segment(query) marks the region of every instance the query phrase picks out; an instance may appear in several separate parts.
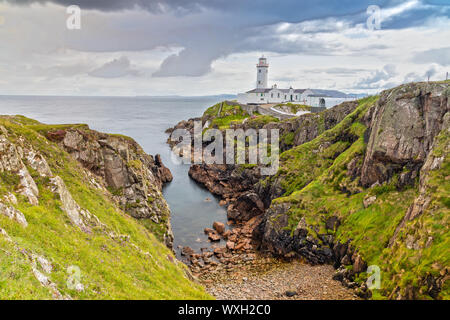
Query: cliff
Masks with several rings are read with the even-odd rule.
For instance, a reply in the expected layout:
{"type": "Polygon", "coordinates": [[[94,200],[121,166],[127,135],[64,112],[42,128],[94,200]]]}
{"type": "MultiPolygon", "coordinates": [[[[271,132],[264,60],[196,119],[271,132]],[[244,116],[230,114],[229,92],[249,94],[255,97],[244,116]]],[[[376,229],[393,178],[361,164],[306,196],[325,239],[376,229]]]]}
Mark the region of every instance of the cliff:
{"type": "MultiPolygon", "coordinates": [[[[338,269],[335,277],[363,297],[398,299],[449,299],[449,212],[450,169],[449,165],[450,81],[443,82],[407,84],[355,102],[348,102],[317,114],[309,114],[281,121],[258,122],[257,128],[280,128],[280,168],[274,176],[261,178],[257,165],[192,165],[190,171],[190,176],[227,201],[228,218],[249,228],[253,226],[252,240],[258,250],[287,259],[302,259],[314,264],[331,263],[338,269]],[[380,270],[380,288],[369,290],[366,285],[368,266],[380,270]],[[256,221],[260,221],[258,226],[254,227],[256,221]]],[[[250,116],[240,115],[239,123],[227,121],[220,113],[215,116],[207,113],[209,123],[226,123],[220,129],[240,127],[249,128],[250,116]]]]}
{"type": "Polygon", "coordinates": [[[141,222],[162,241],[169,247],[172,247],[173,237],[170,224],[170,210],[161,192],[163,184],[172,180],[172,176],[169,169],[164,166],[158,154],[154,157],[146,154],[140,146],[132,139],[126,136],[106,134],[92,130],[85,126],[73,126],[67,125],[62,127],[48,126],[39,124],[29,127],[36,130],[68,153],[86,169],[91,172],[110,193],[114,201],[118,203],[120,208],[141,222]]]}
{"type": "Polygon", "coordinates": [[[448,179],[449,172],[449,83],[419,83],[405,85],[384,92],[379,96],[360,101],[357,109],[336,126],[309,142],[283,153],[279,173],[264,183],[277,182],[285,193],[274,201],[264,215],[263,221],[258,231],[261,238],[261,249],[284,255],[299,255],[314,263],[331,263],[340,268],[338,277],[351,287],[361,286],[360,293],[395,299],[440,298],[448,298],[448,270],[449,266],[448,245],[449,210],[448,199],[450,187],[448,179]],[[367,276],[366,269],[368,265],[377,265],[381,270],[381,289],[368,292],[364,283],[367,276]]]}
{"type": "Polygon", "coordinates": [[[154,158],[145,154],[140,146],[130,138],[104,134],[91,130],[85,125],[47,125],[19,116],[2,116],[0,121],[0,296],[4,299],[187,299],[208,298],[203,289],[191,281],[185,266],[177,261],[170,250],[160,241],[165,241],[170,247],[171,239],[168,207],[161,193],[162,184],[170,179],[170,172],[163,165],[158,157],[154,158]]]}

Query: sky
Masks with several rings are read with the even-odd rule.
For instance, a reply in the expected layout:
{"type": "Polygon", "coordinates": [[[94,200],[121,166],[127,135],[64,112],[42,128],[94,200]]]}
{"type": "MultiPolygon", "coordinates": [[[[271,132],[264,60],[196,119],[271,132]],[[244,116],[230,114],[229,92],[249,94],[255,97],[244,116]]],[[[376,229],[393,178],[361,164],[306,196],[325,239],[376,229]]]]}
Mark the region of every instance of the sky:
{"type": "Polygon", "coordinates": [[[256,63],[261,54],[268,58],[269,66],[269,85],[276,84],[281,87],[333,89],[351,93],[374,93],[406,82],[445,79],[450,69],[450,0],[351,0],[144,0],[0,0],[0,95],[70,95],[123,96],[180,95],[190,96],[222,94],[235,94],[253,89],[256,81],[256,63]],[[68,29],[66,20],[75,21],[67,9],[72,4],[80,7],[80,29],[68,29]]]}

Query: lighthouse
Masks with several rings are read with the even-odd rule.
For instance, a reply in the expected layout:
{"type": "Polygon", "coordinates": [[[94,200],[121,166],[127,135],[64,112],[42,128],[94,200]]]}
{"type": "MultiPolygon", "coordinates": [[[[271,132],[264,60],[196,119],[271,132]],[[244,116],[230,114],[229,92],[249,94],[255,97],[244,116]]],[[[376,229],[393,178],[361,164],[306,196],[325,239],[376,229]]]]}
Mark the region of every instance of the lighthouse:
{"type": "Polygon", "coordinates": [[[268,84],[268,71],[269,65],[266,58],[262,56],[258,59],[257,70],[256,88],[244,93],[239,93],[237,97],[237,101],[242,104],[261,105],[265,105],[285,103],[293,103],[307,105],[319,108],[318,110],[322,110],[326,108],[332,107],[342,102],[354,100],[354,96],[351,96],[339,91],[333,90],[307,89],[295,89],[291,87],[287,89],[280,88],[275,84],[269,87],[268,84]]]}
{"type": "Polygon", "coordinates": [[[267,60],[263,55],[260,59],[259,57],[259,62],[257,65],[257,81],[256,88],[260,89],[261,88],[268,88],[268,70],[269,64],[268,66],[267,60]]]}

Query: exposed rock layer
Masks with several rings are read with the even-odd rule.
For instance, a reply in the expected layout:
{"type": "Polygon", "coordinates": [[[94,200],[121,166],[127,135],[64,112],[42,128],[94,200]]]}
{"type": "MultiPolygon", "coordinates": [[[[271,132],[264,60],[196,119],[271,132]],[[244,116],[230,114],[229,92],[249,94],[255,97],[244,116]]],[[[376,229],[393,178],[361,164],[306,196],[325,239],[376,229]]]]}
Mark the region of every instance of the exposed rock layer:
{"type": "Polygon", "coordinates": [[[171,171],[163,164],[159,155],[153,157],[146,154],[135,141],[127,137],[116,135],[110,135],[87,129],[73,128],[51,130],[46,133],[48,139],[56,142],[70,154],[86,168],[102,180],[105,186],[111,193],[125,211],[135,218],[140,219],[150,219],[153,223],[165,225],[164,240],[167,245],[171,246],[173,239],[170,223],[170,212],[167,204],[161,193],[163,184],[172,181],[171,171]]]}
{"type": "MultiPolygon", "coordinates": [[[[341,149],[326,157],[331,164],[350,147],[361,148],[359,133],[363,127],[363,152],[356,152],[345,164],[346,168],[343,180],[338,186],[329,186],[338,189],[349,197],[362,192],[368,195],[362,200],[361,207],[368,210],[382,201],[371,191],[384,192],[392,188],[402,195],[402,190],[418,189],[419,194],[407,211],[396,213],[403,217],[392,233],[384,255],[392,262],[400,259],[401,250],[422,250],[433,244],[433,237],[426,235],[431,231],[423,230],[424,219],[417,222],[422,215],[443,215],[444,219],[439,222],[443,227],[448,229],[448,208],[431,204],[442,197],[432,193],[436,186],[430,183],[434,171],[448,168],[449,130],[450,91],[448,82],[408,84],[383,92],[376,103],[351,115],[359,103],[345,103],[321,114],[305,115],[283,122],[265,124],[264,128],[279,128],[282,133],[281,149],[286,150],[313,140],[326,130],[346,119],[346,125],[341,127],[331,140],[318,143],[318,149],[309,151],[320,154],[334,146],[341,149]]],[[[358,294],[366,298],[371,294],[366,285],[354,282],[358,274],[366,271],[365,253],[355,246],[352,239],[342,240],[338,238],[341,227],[346,221],[339,217],[339,212],[316,212],[317,217],[325,216],[320,225],[312,225],[303,218],[293,228],[291,218],[293,210],[301,211],[301,199],[271,202],[286,192],[282,187],[285,176],[282,172],[268,181],[262,180],[257,167],[200,164],[191,166],[189,173],[192,178],[205,186],[212,192],[224,198],[228,205],[228,218],[238,222],[244,222],[254,217],[262,217],[261,222],[253,231],[253,240],[259,242],[259,249],[288,259],[300,256],[313,264],[330,263],[339,268],[336,277],[349,287],[358,288],[358,294]]],[[[432,270],[437,270],[437,275],[417,274],[419,284],[385,288],[384,294],[390,298],[415,298],[424,294],[437,298],[449,276],[448,267],[435,263],[432,270]]],[[[193,128],[191,120],[178,124],[178,128],[193,128]]],[[[337,179],[333,174],[338,167],[329,170],[329,180],[337,179]]],[[[397,278],[402,276],[388,269],[390,277],[397,278]]],[[[447,181],[449,172],[442,172],[440,177],[447,181]]],[[[301,163],[298,170],[308,170],[305,164],[301,163]]],[[[292,153],[281,161],[292,161],[292,153]]],[[[323,177],[321,181],[326,184],[327,178],[323,177]]],[[[246,128],[244,123],[239,127],[246,128]]],[[[443,197],[448,197],[448,191],[443,197]]]]}

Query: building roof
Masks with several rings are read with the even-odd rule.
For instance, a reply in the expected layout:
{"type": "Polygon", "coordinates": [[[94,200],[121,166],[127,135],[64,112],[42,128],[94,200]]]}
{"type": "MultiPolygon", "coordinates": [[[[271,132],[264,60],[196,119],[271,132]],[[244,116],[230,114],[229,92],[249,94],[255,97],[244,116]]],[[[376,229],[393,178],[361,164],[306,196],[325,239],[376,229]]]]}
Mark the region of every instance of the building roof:
{"type": "Polygon", "coordinates": [[[327,95],[321,94],[311,94],[307,96],[310,97],[325,97],[323,98],[328,97],[332,97],[327,95]]]}
{"type": "Polygon", "coordinates": [[[343,92],[337,90],[333,90],[315,89],[310,89],[313,93],[314,95],[326,97],[341,98],[346,98],[349,96],[343,92]]]}
{"type": "Polygon", "coordinates": [[[248,93],[267,93],[273,90],[277,90],[284,93],[290,93],[292,89],[294,93],[298,94],[302,94],[306,92],[307,91],[312,92],[312,94],[308,94],[308,96],[312,97],[316,97],[339,98],[345,98],[349,97],[348,95],[342,92],[335,90],[312,89],[295,89],[289,88],[291,89],[271,88],[255,88],[255,89],[245,92],[248,93]]]}
{"type": "Polygon", "coordinates": [[[245,92],[248,93],[264,93],[268,92],[272,90],[272,88],[258,88],[245,92]]]}

